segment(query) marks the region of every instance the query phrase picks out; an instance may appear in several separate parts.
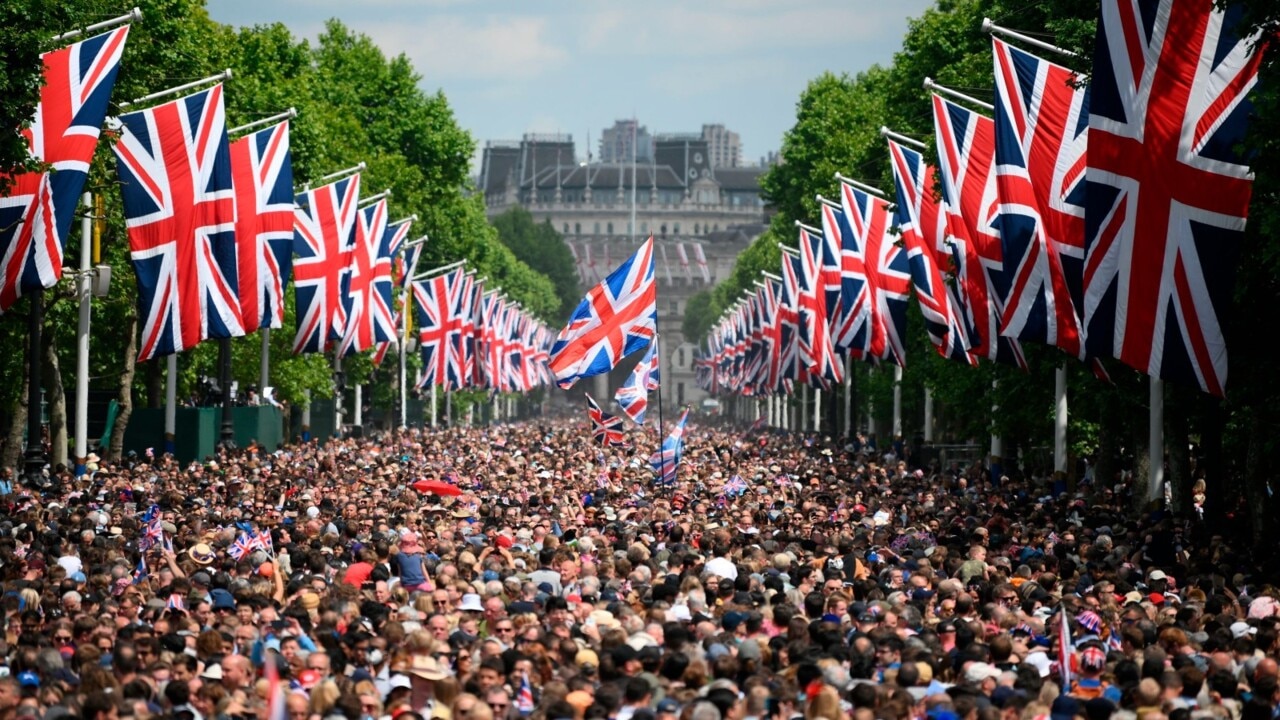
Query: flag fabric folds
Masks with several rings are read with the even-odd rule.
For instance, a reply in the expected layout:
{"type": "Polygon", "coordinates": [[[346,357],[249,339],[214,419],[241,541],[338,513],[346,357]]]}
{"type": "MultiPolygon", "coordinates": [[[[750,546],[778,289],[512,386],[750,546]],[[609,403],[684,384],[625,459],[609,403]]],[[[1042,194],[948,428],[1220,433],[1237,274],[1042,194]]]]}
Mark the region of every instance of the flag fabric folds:
{"type": "Polygon", "coordinates": [[[462,303],[464,272],[460,269],[421,281],[413,281],[414,298],[418,315],[418,330],[423,373],[418,387],[435,386],[447,391],[463,389],[461,359],[457,351],[456,336],[461,333],[462,324],[457,312],[462,303]]]}
{"type": "Polygon", "coordinates": [[[1005,292],[1002,249],[997,220],[997,203],[994,158],[994,120],[935,95],[932,100],[939,164],[938,171],[946,217],[946,238],[953,248],[960,306],[972,331],[969,338],[973,355],[1027,368],[1020,343],[1015,339],[998,334],[1005,292]]]}
{"type": "Polygon", "coordinates": [[[297,329],[293,349],[295,353],[324,352],[333,340],[341,338],[346,326],[346,315],[343,298],[344,284],[356,219],[361,177],[356,174],[325,186],[302,193],[296,197],[295,228],[293,244],[297,329]]]}
{"type": "Polygon", "coordinates": [[[588,406],[588,414],[592,427],[593,437],[596,443],[602,446],[620,447],[625,444],[622,418],[604,411],[590,395],[584,393],[588,406]]]}
{"type": "Polygon", "coordinates": [[[1083,358],[1080,316],[1084,252],[1084,175],[1088,120],[1088,96],[1074,72],[994,39],[996,87],[995,140],[1000,235],[1008,289],[1001,326],[1002,335],[1054,345],[1070,354],[1083,358]]]}
{"type": "Polygon", "coordinates": [[[381,200],[358,210],[345,301],[347,308],[346,324],[338,351],[344,357],[372,348],[377,342],[390,342],[395,336],[391,288],[391,259],[387,242],[388,207],[385,200],[381,200]]]}
{"type": "Polygon", "coordinates": [[[686,408],[677,422],[675,427],[664,441],[660,450],[652,455],[650,459],[651,466],[658,475],[658,483],[663,484],[669,484],[676,480],[678,466],[682,458],[683,444],[683,438],[690,409],[686,408]]]}
{"type": "Polygon", "coordinates": [[[243,336],[238,293],[235,230],[235,200],[223,102],[223,85],[219,85],[153,108],[121,115],[121,140],[114,146],[133,263],[138,282],[140,314],[143,320],[137,359],[141,361],[190,349],[204,339],[243,336]]]}
{"type": "MultiPolygon", "coordinates": [[[[841,183],[841,202],[843,211],[851,226],[863,259],[860,267],[855,263],[852,270],[853,278],[864,278],[870,322],[865,358],[872,361],[887,360],[899,366],[905,366],[906,305],[909,299],[910,283],[908,260],[905,251],[893,243],[893,238],[889,236],[889,209],[886,201],[846,183],[841,183]]],[[[842,259],[848,256],[842,250],[842,259]]]]}
{"type": "Polygon", "coordinates": [[[650,344],[646,353],[620,388],[615,392],[615,398],[624,414],[638,424],[643,424],[647,408],[647,398],[650,391],[658,389],[660,380],[660,357],[658,349],[658,340],[656,336],[650,344]]]}
{"type": "Polygon", "coordinates": [[[944,276],[944,269],[951,266],[950,253],[944,250],[946,215],[933,192],[935,176],[933,168],[927,165],[919,152],[893,140],[889,140],[889,152],[896,188],[895,219],[907,251],[909,267],[918,302],[925,320],[925,325],[931,341],[940,356],[965,362],[977,362],[968,355],[970,341],[953,290],[944,276]]]}
{"type": "Polygon", "coordinates": [[[560,387],[569,388],[581,378],[608,372],[624,357],[647,345],[656,332],[657,312],[653,257],[653,240],[651,236],[635,254],[611,273],[602,283],[591,289],[572,315],[567,326],[561,330],[550,353],[550,368],[560,387]]]}
{"type": "Polygon", "coordinates": [[[699,271],[704,283],[711,284],[711,277],[707,260],[702,243],[694,243],[695,259],[697,263],[699,271]]]}
{"type": "Polygon", "coordinates": [[[1253,50],[1256,39],[1239,36],[1240,6],[1223,10],[1211,0],[1143,0],[1125,3],[1103,0],[1095,50],[1089,125],[1087,239],[1084,312],[1089,352],[1116,358],[1149,375],[1196,386],[1213,395],[1223,396],[1229,365],[1223,327],[1229,308],[1251,191],[1250,170],[1236,150],[1245,133],[1251,106],[1247,96],[1256,84],[1261,55],[1253,50]]]}
{"type": "Polygon", "coordinates": [[[231,142],[230,151],[236,202],[236,239],[238,280],[242,322],[246,333],[262,328],[279,328],[283,326],[284,306],[284,290],[291,277],[294,223],[293,181],[289,140],[289,123],[285,121],[250,134],[231,142]]]}
{"type": "Polygon", "coordinates": [[[825,251],[826,242],[821,233],[812,232],[803,226],[799,231],[800,266],[799,281],[800,339],[801,351],[812,381],[818,386],[828,388],[842,381],[843,365],[836,354],[830,331],[828,312],[832,305],[827,298],[827,281],[834,280],[837,307],[840,278],[837,261],[825,251]]]}
{"type": "Polygon", "coordinates": [[[33,122],[22,131],[31,157],[52,167],[52,172],[29,172],[10,177],[11,184],[0,201],[0,313],[10,309],[20,296],[35,289],[52,287],[62,276],[64,248],[107,111],[129,29],[126,25],[42,55],[44,81],[33,122]]]}

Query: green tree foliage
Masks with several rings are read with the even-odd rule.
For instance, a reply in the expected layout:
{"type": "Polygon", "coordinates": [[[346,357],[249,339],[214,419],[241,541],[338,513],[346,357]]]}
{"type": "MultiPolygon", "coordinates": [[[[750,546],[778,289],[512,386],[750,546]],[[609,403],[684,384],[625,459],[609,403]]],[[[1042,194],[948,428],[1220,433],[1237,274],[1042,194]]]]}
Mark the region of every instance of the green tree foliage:
{"type": "Polygon", "coordinates": [[[492,219],[502,244],[512,251],[516,258],[552,281],[558,302],[557,307],[547,320],[554,323],[562,322],[582,298],[582,293],[572,255],[561,234],[553,228],[549,222],[537,223],[526,209],[515,207],[492,219]]]}
{"type": "MultiPolygon", "coordinates": [[[[532,313],[549,319],[561,306],[553,282],[525,264],[503,245],[486,219],[481,198],[472,194],[468,177],[475,141],[457,122],[444,94],[422,92],[417,71],[404,56],[388,58],[370,39],[332,21],[314,45],[296,37],[282,24],[235,29],[211,21],[201,0],[141,0],[143,20],[132,25],[113,98],[118,103],[232,67],[234,76],[226,85],[228,128],[296,107],[300,115],[290,123],[295,186],[364,160],[368,165],[361,182],[365,195],[389,189],[392,219],[418,213],[413,234],[429,236],[419,267],[420,271],[462,259],[532,313]]],[[[0,168],[12,165],[21,122],[31,117],[39,87],[38,52],[50,49],[53,34],[122,14],[129,6],[103,0],[47,3],[18,0],[0,5],[0,76],[0,168]]],[[[92,387],[105,390],[119,386],[129,329],[137,316],[136,280],[132,272],[110,133],[104,133],[87,185],[101,199],[101,262],[115,268],[110,297],[93,301],[92,387]]],[[[319,397],[331,395],[331,368],[323,355],[292,356],[294,328],[293,289],[287,289],[285,327],[271,333],[271,382],[281,400],[298,402],[308,390],[319,397]]],[[[47,336],[58,354],[64,374],[75,368],[76,307],[69,278],[48,294],[47,336]]],[[[194,393],[199,377],[216,375],[217,343],[204,343],[179,357],[181,397],[194,393]]],[[[233,377],[244,387],[258,382],[261,338],[256,334],[232,341],[233,377]]],[[[142,365],[124,395],[159,400],[164,359],[142,365]]],[[[0,320],[0,347],[23,347],[25,301],[0,320]]],[[[369,381],[375,371],[366,357],[344,362],[349,384],[369,381]]],[[[22,351],[0,354],[0,374],[21,378],[22,351]]],[[[21,383],[7,383],[0,391],[0,408],[14,408],[21,383]]],[[[66,257],[78,258],[80,234],[73,229],[66,257]]]]}
{"type": "MultiPolygon", "coordinates": [[[[783,138],[781,163],[764,176],[763,187],[777,213],[769,229],[741,256],[733,273],[712,291],[711,314],[717,317],[749,288],[761,270],[777,272],[780,244],[795,245],[795,220],[814,223],[818,216],[814,195],[836,193],[835,170],[890,191],[893,183],[883,141],[876,133],[881,124],[933,145],[933,125],[925,77],[988,102],[994,101],[991,39],[979,29],[984,16],[1072,51],[1077,56],[1050,58],[1086,74],[1092,69],[1098,0],[1057,0],[1031,4],[1006,0],[940,0],[912,23],[890,66],[872,68],[854,77],[825,74],[813,80],[798,99],[795,123],[783,138]]],[[[1186,447],[1195,446],[1200,471],[1216,484],[1210,494],[1210,512],[1222,512],[1236,505],[1262,509],[1254,519],[1270,519],[1277,512],[1264,471],[1280,461],[1280,443],[1268,429],[1280,424],[1280,382],[1271,370],[1275,351],[1268,332],[1259,331],[1257,309],[1276,306],[1280,294],[1280,248],[1273,239],[1280,230],[1280,205],[1272,201],[1280,191],[1280,53],[1267,53],[1254,97],[1255,117],[1246,145],[1255,174],[1254,195],[1235,300],[1226,329],[1231,356],[1230,385],[1225,403],[1181,387],[1166,387],[1166,431],[1171,473],[1188,465],[1186,447]]],[[[938,357],[927,340],[918,309],[909,311],[908,360],[903,393],[910,433],[919,420],[918,400],[926,386],[933,390],[945,438],[982,439],[990,430],[1004,434],[1007,452],[1024,451],[1026,457],[1047,457],[1053,409],[1054,369],[1067,367],[1071,414],[1069,436],[1076,453],[1094,455],[1100,476],[1110,478],[1111,461],[1145,453],[1149,386],[1146,376],[1109,361],[1110,384],[1095,380],[1087,367],[1051,348],[1027,344],[1030,372],[984,363],[977,369],[938,357]]],[[[874,402],[877,416],[886,417],[891,372],[856,369],[860,403],[874,402]]],[[[1280,28],[1280,7],[1267,0],[1237,0],[1246,12],[1246,26],[1272,38],[1280,28]]],[[[1253,522],[1255,532],[1266,523],[1253,522]]]]}

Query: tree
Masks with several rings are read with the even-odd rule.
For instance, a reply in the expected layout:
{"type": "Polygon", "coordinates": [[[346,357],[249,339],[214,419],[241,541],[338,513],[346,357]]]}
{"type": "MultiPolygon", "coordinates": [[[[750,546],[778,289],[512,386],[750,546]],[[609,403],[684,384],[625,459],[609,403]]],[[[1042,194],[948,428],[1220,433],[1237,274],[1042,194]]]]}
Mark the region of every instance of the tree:
{"type": "Polygon", "coordinates": [[[523,208],[515,207],[493,218],[492,223],[497,230],[500,241],[521,261],[550,280],[554,287],[558,304],[548,321],[561,322],[581,299],[582,295],[572,255],[561,234],[552,227],[549,221],[537,224],[530,213],[523,208]]]}

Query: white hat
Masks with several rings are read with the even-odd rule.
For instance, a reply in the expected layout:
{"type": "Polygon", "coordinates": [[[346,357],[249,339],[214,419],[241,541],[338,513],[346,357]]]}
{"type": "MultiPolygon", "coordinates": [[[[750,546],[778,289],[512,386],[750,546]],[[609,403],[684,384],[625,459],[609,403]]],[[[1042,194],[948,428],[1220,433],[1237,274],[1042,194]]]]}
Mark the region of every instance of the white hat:
{"type": "Polygon", "coordinates": [[[412,687],[412,683],[407,675],[399,674],[394,674],[389,681],[389,689],[395,689],[400,688],[409,689],[412,687]]]}
{"type": "Polygon", "coordinates": [[[1249,635],[1253,635],[1257,633],[1257,628],[1250,625],[1246,622],[1242,621],[1238,621],[1231,624],[1230,628],[1233,638],[1241,638],[1249,635]]]}
{"type": "Polygon", "coordinates": [[[222,680],[223,676],[222,669],[220,664],[210,663],[200,675],[201,678],[209,680],[222,680]]]}
{"type": "Polygon", "coordinates": [[[468,593],[463,595],[461,602],[459,606],[459,610],[466,611],[470,611],[483,612],[484,610],[480,596],[474,593],[468,593]]]}
{"type": "Polygon", "coordinates": [[[999,669],[989,663],[976,662],[969,665],[965,672],[965,680],[970,683],[978,684],[987,679],[992,679],[999,678],[1002,673],[999,669]]]}
{"type": "Polygon", "coordinates": [[[1167,576],[1162,570],[1158,570],[1154,570],[1148,574],[1148,579],[1152,581],[1166,580],[1167,576]]]}

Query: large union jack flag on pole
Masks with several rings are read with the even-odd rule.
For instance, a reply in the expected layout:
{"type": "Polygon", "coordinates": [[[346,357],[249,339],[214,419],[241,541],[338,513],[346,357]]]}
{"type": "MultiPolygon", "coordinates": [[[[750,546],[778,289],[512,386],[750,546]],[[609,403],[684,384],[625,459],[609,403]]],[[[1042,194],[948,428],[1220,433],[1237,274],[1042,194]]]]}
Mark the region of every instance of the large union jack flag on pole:
{"type": "Polygon", "coordinates": [[[836,260],[825,251],[827,244],[822,233],[800,226],[798,243],[801,263],[799,304],[801,351],[808,366],[811,381],[817,386],[827,388],[842,381],[843,363],[836,354],[831,335],[828,311],[832,306],[827,300],[827,280],[833,278],[836,291],[836,305],[838,308],[839,268],[836,260]],[[829,267],[830,273],[824,270],[829,267]]]}
{"type": "Polygon", "coordinates": [[[1077,357],[1084,357],[1081,321],[1084,245],[1084,177],[1088,122],[1088,96],[1077,75],[1069,70],[993,38],[996,76],[995,148],[1004,272],[1008,275],[1009,293],[1004,300],[1002,335],[1054,345],[1077,357]]]}
{"type": "Polygon", "coordinates": [[[868,298],[870,329],[864,358],[873,361],[887,360],[899,366],[905,366],[905,350],[906,310],[910,295],[910,279],[907,255],[888,234],[890,212],[886,201],[847,183],[841,183],[841,202],[844,214],[853,229],[863,262],[845,266],[855,279],[863,279],[868,298]]]}
{"type": "Polygon", "coordinates": [[[892,139],[889,143],[890,158],[896,187],[895,219],[907,249],[909,266],[917,297],[931,341],[941,357],[967,362],[977,362],[967,351],[970,343],[958,302],[944,276],[943,268],[950,268],[950,254],[941,248],[946,236],[946,215],[933,192],[935,174],[932,167],[925,164],[922,154],[892,139]]]}
{"type": "Polygon", "coordinates": [[[855,358],[862,358],[865,354],[868,337],[868,319],[870,315],[864,261],[854,232],[840,204],[833,202],[823,201],[820,205],[823,235],[834,242],[839,258],[840,301],[831,318],[832,340],[837,352],[846,353],[855,358]]]}
{"type": "Polygon", "coordinates": [[[464,272],[457,270],[420,281],[413,281],[414,298],[417,310],[423,373],[418,387],[436,386],[447,391],[460,388],[461,368],[455,342],[455,335],[461,332],[462,324],[455,315],[462,302],[464,272]]]}
{"type": "Polygon", "coordinates": [[[1214,395],[1223,396],[1229,363],[1221,325],[1230,305],[1239,248],[1251,195],[1250,171],[1235,151],[1245,132],[1250,106],[1247,96],[1257,81],[1260,54],[1252,51],[1255,38],[1242,38],[1237,33],[1240,7],[1218,10],[1212,0],[1103,0],[1094,63],[1088,168],[1088,247],[1085,314],[1090,352],[1114,357],[1153,376],[1196,385],[1214,395]]]}
{"type": "Polygon", "coordinates": [[[656,336],[650,344],[646,353],[623,384],[616,392],[614,397],[624,414],[638,424],[643,424],[646,416],[648,392],[658,389],[660,381],[660,357],[658,347],[658,340],[656,336]]]}
{"type": "Polygon", "coordinates": [[[234,191],[223,101],[223,85],[219,85],[153,108],[120,116],[123,130],[115,151],[133,263],[139,287],[139,304],[144,321],[138,357],[140,361],[190,349],[204,339],[242,336],[237,280],[234,191]]]}
{"type": "Polygon", "coordinates": [[[54,172],[30,172],[11,177],[7,195],[0,198],[0,313],[8,309],[24,292],[54,286],[62,276],[64,246],[96,147],[125,45],[128,25],[42,55],[44,85],[32,124],[22,131],[32,157],[51,166],[54,172]]]}
{"type": "Polygon", "coordinates": [[[571,387],[578,379],[608,372],[624,357],[646,346],[655,337],[657,318],[656,285],[654,281],[653,240],[651,236],[635,254],[611,273],[602,283],[591,289],[572,315],[567,326],[561,330],[551,351],[549,367],[562,388],[571,387]]]}
{"type": "Polygon", "coordinates": [[[998,216],[994,158],[994,120],[935,95],[932,99],[939,164],[938,169],[947,219],[946,226],[947,238],[955,251],[960,304],[967,315],[972,353],[981,357],[1027,368],[1019,341],[999,335],[1002,301],[1005,294],[1002,248],[996,221],[998,216]]]}
{"type": "Polygon", "coordinates": [[[332,340],[340,339],[345,331],[346,321],[343,293],[356,219],[361,177],[356,174],[325,186],[304,192],[296,197],[295,228],[293,244],[297,326],[293,349],[295,353],[325,352],[332,340]]]}
{"type": "Polygon", "coordinates": [[[391,298],[391,257],[386,253],[387,205],[386,200],[380,200],[358,211],[354,247],[352,252],[346,298],[348,310],[345,331],[338,351],[345,356],[361,352],[380,342],[388,342],[395,337],[394,313],[391,298]]]}
{"type": "Polygon", "coordinates": [[[293,183],[289,142],[289,123],[285,121],[233,141],[230,147],[232,171],[236,196],[236,226],[239,292],[242,321],[246,332],[252,332],[261,327],[282,328],[284,309],[284,289],[291,277],[294,224],[293,183]]]}

